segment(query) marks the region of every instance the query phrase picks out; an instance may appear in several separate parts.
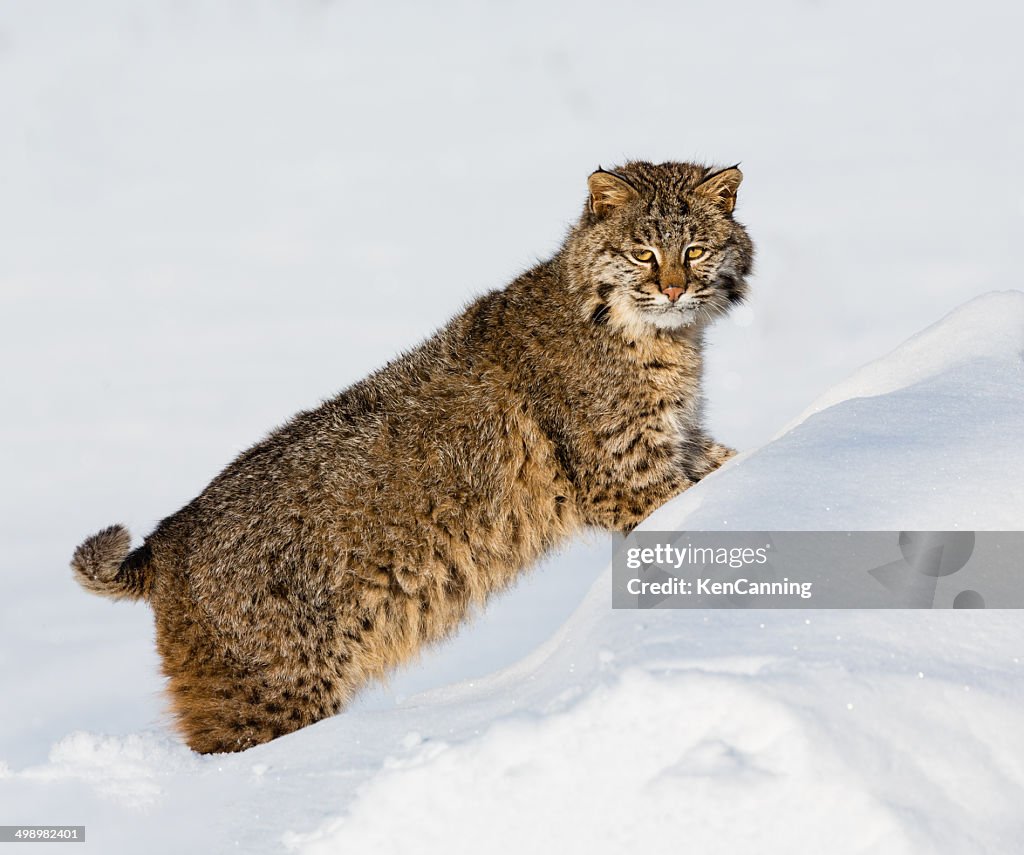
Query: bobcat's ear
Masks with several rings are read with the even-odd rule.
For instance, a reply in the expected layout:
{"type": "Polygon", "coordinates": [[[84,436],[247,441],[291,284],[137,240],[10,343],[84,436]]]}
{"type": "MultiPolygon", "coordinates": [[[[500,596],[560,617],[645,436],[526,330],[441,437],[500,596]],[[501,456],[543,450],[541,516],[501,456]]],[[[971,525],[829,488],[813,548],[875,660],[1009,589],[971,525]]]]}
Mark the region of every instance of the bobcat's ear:
{"type": "Polygon", "coordinates": [[[697,185],[695,192],[713,200],[728,213],[732,212],[735,207],[737,191],[743,176],[737,165],[714,172],[697,185]]]}
{"type": "Polygon", "coordinates": [[[615,208],[639,198],[639,194],[635,187],[625,178],[618,174],[600,169],[593,173],[588,177],[588,185],[590,193],[589,211],[601,219],[615,208]]]}

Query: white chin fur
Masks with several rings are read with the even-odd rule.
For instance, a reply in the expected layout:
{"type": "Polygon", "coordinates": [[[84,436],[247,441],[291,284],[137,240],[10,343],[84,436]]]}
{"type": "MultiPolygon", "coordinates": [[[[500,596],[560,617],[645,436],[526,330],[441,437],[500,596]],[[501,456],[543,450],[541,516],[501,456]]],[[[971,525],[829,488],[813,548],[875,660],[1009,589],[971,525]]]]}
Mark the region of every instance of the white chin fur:
{"type": "Polygon", "coordinates": [[[696,301],[687,301],[682,305],[670,305],[667,300],[653,307],[654,311],[644,311],[619,293],[613,295],[609,302],[611,309],[611,323],[624,330],[630,335],[638,338],[650,333],[653,328],[665,330],[680,330],[698,325],[700,304],[696,301]]]}
{"type": "Polygon", "coordinates": [[[661,329],[675,329],[693,325],[697,319],[696,307],[689,309],[674,309],[669,311],[655,312],[646,312],[642,313],[643,320],[661,329]]]}

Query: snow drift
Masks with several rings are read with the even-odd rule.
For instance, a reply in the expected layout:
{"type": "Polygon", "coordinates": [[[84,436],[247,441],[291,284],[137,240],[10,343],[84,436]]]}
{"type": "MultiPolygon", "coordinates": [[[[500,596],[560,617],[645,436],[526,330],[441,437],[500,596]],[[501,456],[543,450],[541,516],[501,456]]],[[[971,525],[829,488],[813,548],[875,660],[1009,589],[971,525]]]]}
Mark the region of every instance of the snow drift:
{"type": "MultiPolygon", "coordinates": [[[[554,637],[525,660],[487,678],[422,694],[391,710],[353,711],[240,755],[196,757],[164,730],[113,736],[76,732],[56,741],[47,762],[16,769],[0,764],[0,796],[7,814],[38,821],[83,821],[98,852],[136,851],[144,833],[152,852],[203,851],[391,852],[568,851],[609,852],[969,853],[1017,851],[1024,832],[1024,733],[1019,726],[1024,691],[1020,618],[1015,612],[612,612],[607,574],[554,637]]],[[[1019,528],[1024,518],[1024,453],[1019,442],[1024,415],[1024,293],[1006,292],[979,297],[832,390],[775,441],[742,457],[657,512],[646,528],[1019,528]]]]}
{"type": "MultiPolygon", "coordinates": [[[[471,695],[494,710],[488,728],[455,738],[442,733],[394,757],[361,790],[345,812],[308,835],[289,835],[288,843],[303,852],[324,853],[371,846],[377,851],[473,851],[487,838],[508,851],[907,853],[1013,852],[1024,834],[1024,734],[1018,726],[1024,692],[1017,613],[711,612],[610,612],[607,574],[558,636],[534,657],[471,695]]],[[[1024,518],[1024,460],[1019,431],[1024,421],[1024,293],[1006,292],[979,297],[829,392],[776,441],[740,459],[657,512],[643,527],[651,529],[780,529],[1019,528],[1024,518]]],[[[466,704],[443,696],[433,703],[466,704]]]]}
{"type": "Polygon", "coordinates": [[[68,576],[73,545],[111,519],[145,532],[272,425],[366,375],[452,316],[476,292],[501,285],[551,251],[582,203],[589,170],[626,157],[744,162],[739,212],[759,246],[752,299],[713,327],[708,340],[708,417],[713,436],[751,452],[652,519],[653,526],[1020,526],[1020,294],[977,299],[894,354],[839,384],[856,369],[980,292],[1020,278],[1022,111],[1006,108],[1024,81],[1019,55],[1022,4],[830,3],[640,4],[626,16],[592,4],[234,3],[133,0],[53,4],[13,1],[0,6],[0,187],[0,361],[0,472],[0,822],[86,823],[85,853],[329,850],[380,837],[380,851],[498,851],[518,848],[732,852],[816,851],[1019,852],[1022,620],[1018,613],[610,613],[606,581],[580,602],[610,556],[609,538],[594,534],[544,562],[454,639],[359,699],[348,713],[241,756],[202,758],[190,754],[160,721],[164,705],[149,608],[86,597],[68,576]],[[767,441],[827,388],[835,387],[773,443],[767,441]],[[712,22],[716,37],[694,37],[693,21],[712,22]]]}
{"type": "Polygon", "coordinates": [[[980,296],[827,392],[770,444],[736,461],[701,490],[693,490],[655,512],[644,526],[651,529],[819,530],[956,529],[1018,530],[1024,527],[1024,462],[1020,449],[1024,416],[1024,294],[1013,290],[980,296]]]}

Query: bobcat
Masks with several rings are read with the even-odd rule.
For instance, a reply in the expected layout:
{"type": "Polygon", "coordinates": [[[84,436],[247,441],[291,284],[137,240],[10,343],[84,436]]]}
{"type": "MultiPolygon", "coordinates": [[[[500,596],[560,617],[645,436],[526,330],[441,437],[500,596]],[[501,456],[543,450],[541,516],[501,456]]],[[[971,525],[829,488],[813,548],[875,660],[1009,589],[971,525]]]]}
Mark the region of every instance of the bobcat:
{"type": "Polygon", "coordinates": [[[710,473],[734,452],[708,438],[701,425],[702,336],[706,325],[745,297],[754,248],[745,229],[732,216],[742,172],[687,163],[631,163],[592,173],[583,214],[555,256],[526,272],[504,289],[485,294],[427,341],[313,410],[301,413],[234,460],[191,503],[166,519],[132,552],[128,530],[116,524],[83,541],[71,561],[76,578],[87,590],[113,598],[148,599],[154,611],[158,647],[176,721],[189,745],[198,752],[241,751],[339,712],[360,687],[454,630],[467,613],[554,546],[589,525],[627,532],[662,503],[710,473]]]}

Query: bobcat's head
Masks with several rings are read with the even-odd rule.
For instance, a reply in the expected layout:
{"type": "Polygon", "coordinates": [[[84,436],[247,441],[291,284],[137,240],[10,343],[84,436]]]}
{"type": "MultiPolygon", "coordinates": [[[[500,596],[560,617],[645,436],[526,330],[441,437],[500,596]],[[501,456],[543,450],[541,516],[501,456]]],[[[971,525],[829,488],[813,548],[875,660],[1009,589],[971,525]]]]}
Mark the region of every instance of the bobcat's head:
{"type": "Polygon", "coordinates": [[[745,228],[732,217],[742,173],[736,166],[717,170],[695,164],[630,162],[613,170],[599,169],[588,178],[589,195],[582,218],[567,240],[566,252],[574,288],[582,290],[592,322],[620,327],[635,335],[656,329],[671,330],[704,324],[745,298],[754,249],[745,228]]]}

